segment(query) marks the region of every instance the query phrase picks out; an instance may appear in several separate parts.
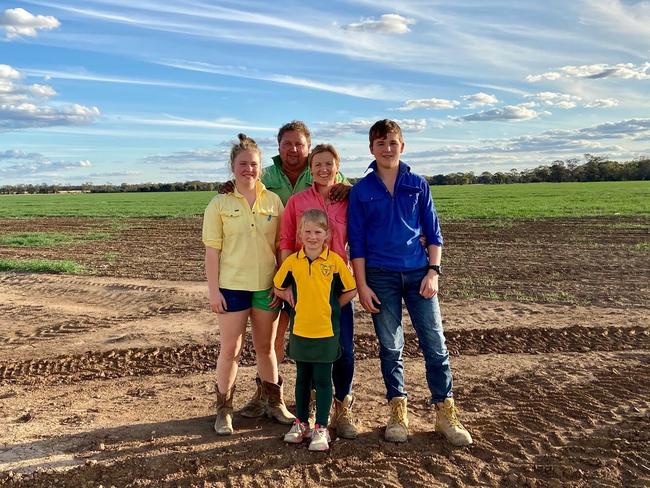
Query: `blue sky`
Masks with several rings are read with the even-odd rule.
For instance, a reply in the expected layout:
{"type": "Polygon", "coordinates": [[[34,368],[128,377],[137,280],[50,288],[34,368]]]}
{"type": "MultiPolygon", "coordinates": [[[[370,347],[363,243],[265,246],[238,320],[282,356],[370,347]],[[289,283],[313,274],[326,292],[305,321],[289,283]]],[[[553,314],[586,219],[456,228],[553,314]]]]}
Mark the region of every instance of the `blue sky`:
{"type": "Polygon", "coordinates": [[[650,155],[650,3],[614,0],[539,1],[369,1],[294,2],[186,0],[102,0],[10,1],[0,3],[0,185],[19,183],[123,183],[228,179],[227,158],[230,143],[242,130],[261,143],[266,164],[277,153],[276,130],[290,119],[303,119],[313,131],[313,142],[333,142],[342,154],[342,172],[360,177],[370,161],[367,133],[372,122],[385,117],[400,121],[406,140],[404,159],[420,174],[519,170],[589,153],[624,160],[650,155]]]}

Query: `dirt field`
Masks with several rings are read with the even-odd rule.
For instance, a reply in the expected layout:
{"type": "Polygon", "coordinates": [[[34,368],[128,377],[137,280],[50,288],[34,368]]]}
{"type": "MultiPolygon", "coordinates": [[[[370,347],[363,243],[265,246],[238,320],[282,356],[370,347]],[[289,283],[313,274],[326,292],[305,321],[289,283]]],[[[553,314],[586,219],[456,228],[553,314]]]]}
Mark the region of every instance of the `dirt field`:
{"type": "MultiPolygon", "coordinates": [[[[442,226],[446,241],[441,302],[461,418],[475,439],[472,447],[453,449],[433,430],[422,363],[411,326],[407,327],[406,369],[412,433],[406,446],[384,443],[382,430],[387,414],[370,315],[357,311],[356,324],[357,361],[355,379],[356,408],[361,434],[357,441],[335,440],[329,453],[310,453],[305,446],[285,446],[281,437],[287,429],[264,419],[250,420],[235,416],[236,435],[219,439],[212,430],[215,368],[218,338],[215,315],[208,312],[199,219],[121,220],[51,219],[0,220],[0,233],[42,231],[111,233],[111,239],[36,250],[0,247],[0,257],[72,258],[87,267],[89,275],[71,276],[0,273],[0,486],[43,487],[256,486],[419,487],[446,486],[619,487],[650,486],[650,253],[650,219],[578,219],[515,222],[454,222],[442,226]]],[[[242,359],[235,404],[240,407],[253,392],[254,358],[248,344],[242,359]]],[[[286,377],[288,404],[293,405],[293,364],[285,363],[281,368],[286,377]]]]}

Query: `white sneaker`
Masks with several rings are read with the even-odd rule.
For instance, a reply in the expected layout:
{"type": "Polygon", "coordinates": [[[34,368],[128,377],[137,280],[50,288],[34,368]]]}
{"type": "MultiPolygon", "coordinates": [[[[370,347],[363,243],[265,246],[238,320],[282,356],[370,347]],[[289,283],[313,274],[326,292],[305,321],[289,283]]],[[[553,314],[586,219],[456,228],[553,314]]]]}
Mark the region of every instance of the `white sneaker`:
{"type": "Polygon", "coordinates": [[[327,428],[316,424],[314,429],[312,432],[312,439],[309,446],[309,451],[325,451],[329,450],[329,442],[331,442],[330,436],[327,428]]]}
{"type": "Polygon", "coordinates": [[[301,423],[299,419],[296,419],[288,433],[284,437],[284,441],[288,443],[295,443],[297,444],[303,442],[303,440],[310,438],[312,434],[308,424],[304,423],[301,423]]]}

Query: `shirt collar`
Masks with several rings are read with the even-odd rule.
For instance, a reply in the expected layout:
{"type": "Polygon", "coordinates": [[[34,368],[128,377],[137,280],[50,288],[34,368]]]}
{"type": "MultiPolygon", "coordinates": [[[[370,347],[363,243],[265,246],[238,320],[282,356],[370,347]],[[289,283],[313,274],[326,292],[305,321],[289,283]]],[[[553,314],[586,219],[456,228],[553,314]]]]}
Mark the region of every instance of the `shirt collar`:
{"type": "MultiPolygon", "coordinates": [[[[318,259],[326,260],[329,256],[329,249],[327,245],[325,245],[323,250],[321,254],[316,258],[318,259]]],[[[297,257],[300,259],[307,259],[307,257],[304,251],[304,247],[300,247],[302,248],[298,251],[297,257]]]]}
{"type": "MultiPolygon", "coordinates": [[[[256,197],[258,197],[267,190],[264,184],[258,179],[256,182],[256,197]]],[[[238,198],[244,198],[244,197],[238,190],[236,186],[234,186],[234,189],[233,194],[238,198]]]]}
{"type": "MultiPolygon", "coordinates": [[[[401,174],[406,172],[410,172],[411,170],[410,166],[400,160],[399,163],[399,168],[398,173],[401,174]]],[[[366,170],[366,172],[369,170],[377,171],[377,164],[376,160],[373,160],[370,164],[366,170]]]]}

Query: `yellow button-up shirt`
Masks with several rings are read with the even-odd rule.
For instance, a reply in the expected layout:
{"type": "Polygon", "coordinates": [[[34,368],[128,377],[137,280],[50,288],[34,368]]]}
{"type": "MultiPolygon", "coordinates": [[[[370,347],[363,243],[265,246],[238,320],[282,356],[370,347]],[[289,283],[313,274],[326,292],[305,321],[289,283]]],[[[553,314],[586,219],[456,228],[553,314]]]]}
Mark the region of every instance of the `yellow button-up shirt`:
{"type": "Polygon", "coordinates": [[[279,197],[266,189],[260,181],[256,183],[256,201],[251,208],[244,196],[235,189],[233,193],[216,195],[209,203],[204,214],[202,239],[205,246],[221,250],[219,264],[219,287],[236,290],[259,291],[271,287],[276,265],[276,251],[279,241],[279,226],[283,205],[279,197]]]}

